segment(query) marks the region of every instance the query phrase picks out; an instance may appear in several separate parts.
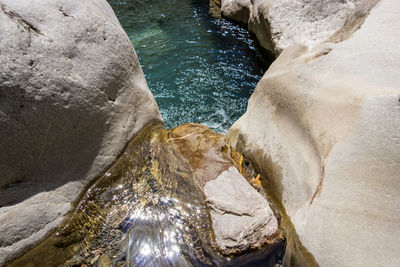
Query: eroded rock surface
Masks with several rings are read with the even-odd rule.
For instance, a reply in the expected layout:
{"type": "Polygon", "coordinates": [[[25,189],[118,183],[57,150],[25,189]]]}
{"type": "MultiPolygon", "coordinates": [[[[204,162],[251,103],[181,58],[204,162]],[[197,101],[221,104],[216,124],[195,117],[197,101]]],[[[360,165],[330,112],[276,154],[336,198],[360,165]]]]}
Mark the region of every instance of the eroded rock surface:
{"type": "Polygon", "coordinates": [[[58,224],[87,184],[107,168],[121,152],[128,141],[146,124],[152,120],[161,120],[157,105],[148,88],[134,49],[106,0],[71,1],[57,0],[0,0],[0,7],[0,205],[0,265],[26,248],[39,241],[58,224]]]}
{"type": "Polygon", "coordinates": [[[400,250],[397,244],[400,239],[400,142],[399,134],[400,124],[400,75],[400,54],[398,48],[400,43],[399,24],[399,1],[383,0],[374,7],[362,26],[348,39],[340,43],[327,43],[310,50],[303,45],[295,45],[285,49],[263,77],[249,101],[248,110],[233,126],[228,133],[237,149],[249,157],[270,176],[271,185],[283,204],[295,227],[301,241],[321,266],[400,266],[400,250]]]}
{"type": "Polygon", "coordinates": [[[212,225],[217,245],[225,255],[241,253],[251,248],[254,249],[268,243],[268,239],[273,240],[278,231],[278,222],[266,199],[261,196],[238,171],[235,167],[230,167],[229,169],[221,173],[217,178],[206,183],[204,188],[207,204],[210,210],[212,225]]]}
{"type": "Polygon", "coordinates": [[[358,14],[355,16],[363,16],[378,0],[354,0],[340,1],[334,0],[314,1],[298,0],[294,1],[290,0],[281,0],[277,1],[265,0],[211,0],[211,7],[220,6],[221,14],[228,18],[247,24],[250,31],[254,32],[263,47],[268,50],[277,55],[285,48],[296,43],[305,45],[310,47],[314,47],[328,39],[339,30],[340,30],[347,20],[348,16],[352,14],[358,14]]]}

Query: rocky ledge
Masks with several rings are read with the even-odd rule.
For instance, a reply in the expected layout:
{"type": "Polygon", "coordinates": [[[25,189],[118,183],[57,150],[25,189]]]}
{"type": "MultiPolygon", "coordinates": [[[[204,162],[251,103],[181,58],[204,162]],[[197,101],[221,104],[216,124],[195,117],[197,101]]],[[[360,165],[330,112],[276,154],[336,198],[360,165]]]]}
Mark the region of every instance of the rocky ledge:
{"type": "Polygon", "coordinates": [[[312,48],[327,40],[337,32],[341,30],[344,24],[348,24],[347,31],[359,27],[359,20],[365,17],[369,9],[375,5],[379,0],[351,0],[341,1],[325,0],[327,1],[287,0],[272,1],[266,0],[211,0],[210,5],[212,12],[217,16],[221,15],[225,17],[248,25],[248,29],[255,34],[261,45],[276,56],[280,54],[282,50],[295,43],[300,43],[312,48]]]}

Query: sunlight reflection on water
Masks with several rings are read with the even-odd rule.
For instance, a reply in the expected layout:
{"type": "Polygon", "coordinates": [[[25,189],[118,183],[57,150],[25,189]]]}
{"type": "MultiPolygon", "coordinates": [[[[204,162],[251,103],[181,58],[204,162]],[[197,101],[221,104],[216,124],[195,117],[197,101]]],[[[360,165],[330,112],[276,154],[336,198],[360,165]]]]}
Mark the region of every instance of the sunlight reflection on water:
{"type": "Polygon", "coordinates": [[[208,1],[202,0],[183,0],[179,1],[171,0],[139,0],[121,1],[111,0],[110,3],[114,9],[122,25],[133,43],[139,58],[149,86],[157,101],[163,117],[168,127],[173,127],[188,122],[201,123],[218,132],[225,132],[245,111],[248,99],[270,63],[262,55],[256,43],[250,36],[246,29],[226,20],[217,19],[208,14],[208,1]]]}

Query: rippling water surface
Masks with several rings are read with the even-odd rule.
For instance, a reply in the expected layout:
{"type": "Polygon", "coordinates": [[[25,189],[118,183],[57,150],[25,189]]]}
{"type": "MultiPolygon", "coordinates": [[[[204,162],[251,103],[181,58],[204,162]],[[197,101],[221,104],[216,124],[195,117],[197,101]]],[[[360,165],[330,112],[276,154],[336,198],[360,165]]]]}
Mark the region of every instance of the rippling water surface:
{"type": "Polygon", "coordinates": [[[149,86],[157,101],[163,117],[168,127],[173,127],[188,122],[194,122],[203,124],[219,132],[224,132],[245,112],[248,98],[270,63],[263,57],[255,42],[244,28],[226,20],[214,18],[208,12],[208,0],[129,0],[123,1],[109,0],[117,16],[132,42],[138,55],[149,86]]]}
{"type": "MultiPolygon", "coordinates": [[[[167,131],[162,124],[147,125],[130,143],[122,155],[105,174],[89,187],[67,219],[44,241],[7,267],[34,266],[62,266],[66,267],[89,266],[136,266],[164,266],[168,267],[185,266],[261,266],[272,267],[281,262],[284,247],[283,238],[280,234],[265,241],[268,245],[231,257],[220,254],[216,247],[205,197],[202,190],[204,182],[209,179],[215,179],[226,166],[235,166],[248,181],[257,176],[249,161],[237,152],[228,148],[228,144],[223,135],[213,132],[206,127],[198,124],[185,124],[167,131]]],[[[259,193],[268,198],[265,190],[260,189],[259,193]]]]}

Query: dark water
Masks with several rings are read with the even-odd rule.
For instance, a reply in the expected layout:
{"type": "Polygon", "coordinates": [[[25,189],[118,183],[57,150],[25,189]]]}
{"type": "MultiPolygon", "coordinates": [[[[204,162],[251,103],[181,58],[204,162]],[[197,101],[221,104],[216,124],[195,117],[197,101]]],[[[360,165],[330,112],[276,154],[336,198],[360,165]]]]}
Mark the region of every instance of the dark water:
{"type": "Polygon", "coordinates": [[[218,132],[224,132],[246,111],[247,101],[255,87],[270,63],[263,57],[256,43],[245,29],[229,21],[215,18],[208,13],[208,0],[108,0],[132,42],[138,55],[149,86],[157,101],[163,117],[168,127],[174,127],[187,122],[194,122],[203,124],[218,132]]]}

